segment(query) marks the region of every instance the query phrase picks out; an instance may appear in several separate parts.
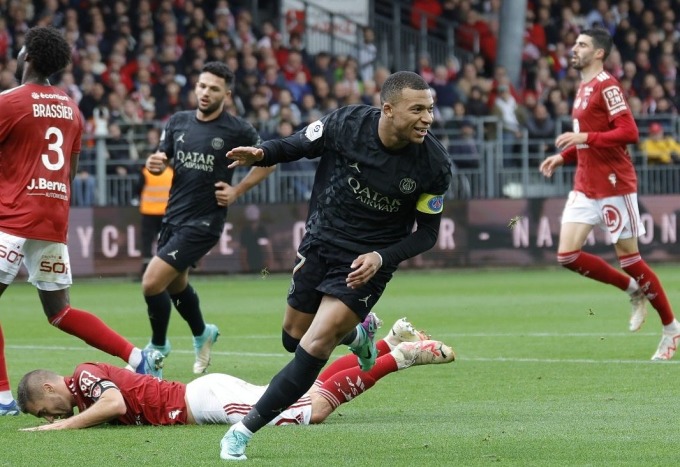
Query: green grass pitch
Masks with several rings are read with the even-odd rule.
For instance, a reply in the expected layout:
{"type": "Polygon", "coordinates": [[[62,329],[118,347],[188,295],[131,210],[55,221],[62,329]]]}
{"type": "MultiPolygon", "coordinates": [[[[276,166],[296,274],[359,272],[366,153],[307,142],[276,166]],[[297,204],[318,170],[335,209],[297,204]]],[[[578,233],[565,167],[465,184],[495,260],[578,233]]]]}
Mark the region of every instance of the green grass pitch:
{"type": "MultiPolygon", "coordinates": [[[[627,332],[628,298],[617,290],[557,268],[494,270],[399,271],[375,310],[384,321],[380,336],[400,317],[406,316],[417,326],[454,347],[459,360],[449,365],[415,367],[386,377],[367,393],[338,409],[322,426],[265,427],[253,438],[247,451],[250,464],[274,466],[361,465],[471,466],[497,464],[509,466],[680,465],[676,411],[680,397],[680,359],[662,364],[649,361],[660,339],[660,321],[652,308],[643,330],[634,334],[627,332]]],[[[71,465],[219,465],[219,442],[227,427],[106,427],[75,431],[26,433],[17,430],[43,422],[30,416],[0,417],[0,466],[71,465]]],[[[284,275],[267,276],[193,277],[192,282],[199,294],[206,321],[216,323],[221,331],[209,371],[229,373],[263,385],[290,359],[280,343],[280,328],[290,276],[284,275]]],[[[67,374],[81,361],[94,360],[122,363],[47,325],[34,288],[18,283],[9,288],[0,301],[0,311],[13,392],[23,373],[42,366],[67,374]]],[[[73,306],[92,311],[138,346],[146,345],[150,332],[139,284],[127,281],[77,279],[71,293],[73,306]]],[[[174,347],[163,374],[168,379],[191,381],[193,357],[188,327],[173,310],[169,337],[174,347]]],[[[656,266],[671,301],[680,311],[680,268],[676,265],[656,266]]]]}

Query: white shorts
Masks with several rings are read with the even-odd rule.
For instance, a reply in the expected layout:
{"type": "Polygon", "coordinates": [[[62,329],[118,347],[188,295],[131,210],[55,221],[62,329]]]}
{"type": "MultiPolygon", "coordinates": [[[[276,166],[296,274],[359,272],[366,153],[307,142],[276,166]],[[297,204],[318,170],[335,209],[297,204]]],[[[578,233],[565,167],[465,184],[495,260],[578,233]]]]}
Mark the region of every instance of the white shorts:
{"type": "Polygon", "coordinates": [[[22,238],[0,231],[0,283],[8,285],[14,281],[20,269],[21,264],[24,263],[29,274],[28,281],[40,290],[47,291],[63,290],[71,286],[72,280],[68,250],[67,245],[62,243],[22,238]]]}
{"type": "Polygon", "coordinates": [[[637,238],[645,234],[645,229],[640,217],[637,199],[637,194],[631,194],[600,199],[590,199],[583,192],[571,191],[562,214],[561,223],[582,223],[599,227],[609,232],[612,242],[616,243],[619,239],[637,238]]]}
{"type": "MultiPolygon", "coordinates": [[[[227,424],[232,425],[242,420],[265,391],[266,387],[254,385],[235,377],[225,374],[213,373],[197,378],[186,385],[186,400],[197,424],[227,424]]],[[[273,425],[288,425],[292,424],[309,425],[312,413],[311,399],[306,394],[268,424],[273,425]]]]}

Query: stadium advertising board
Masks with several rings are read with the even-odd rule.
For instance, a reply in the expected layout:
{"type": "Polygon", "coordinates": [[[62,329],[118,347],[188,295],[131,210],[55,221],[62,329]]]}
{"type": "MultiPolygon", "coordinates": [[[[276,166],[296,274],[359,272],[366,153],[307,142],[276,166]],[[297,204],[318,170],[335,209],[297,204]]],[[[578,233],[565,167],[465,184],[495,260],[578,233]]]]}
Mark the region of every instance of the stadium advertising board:
{"type": "MultiPolygon", "coordinates": [[[[565,200],[558,198],[546,199],[449,201],[445,204],[438,242],[431,251],[404,263],[401,267],[436,268],[471,266],[518,266],[554,264],[559,232],[560,216],[565,200]]],[[[68,241],[74,276],[89,276],[134,275],[140,270],[140,220],[137,208],[78,208],[72,209],[68,241]]],[[[680,261],[677,220],[680,203],[680,196],[649,196],[640,198],[640,211],[647,233],[640,238],[640,249],[648,261],[680,261]]],[[[270,272],[289,271],[293,264],[296,249],[304,232],[304,224],[307,208],[306,204],[259,205],[259,219],[267,235],[254,241],[271,245],[274,259],[270,272]]],[[[245,204],[230,207],[228,220],[219,242],[197,266],[196,272],[213,273],[242,273],[240,257],[243,231],[248,223],[245,204]]],[[[595,228],[584,248],[614,262],[615,258],[607,233],[595,228]]]]}

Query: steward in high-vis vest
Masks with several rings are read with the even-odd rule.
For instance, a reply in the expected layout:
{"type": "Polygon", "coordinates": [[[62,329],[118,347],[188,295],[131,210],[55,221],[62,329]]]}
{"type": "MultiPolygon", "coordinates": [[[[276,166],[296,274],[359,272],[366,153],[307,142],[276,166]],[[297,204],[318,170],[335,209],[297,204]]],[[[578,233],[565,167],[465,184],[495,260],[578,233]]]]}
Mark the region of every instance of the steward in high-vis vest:
{"type": "Polygon", "coordinates": [[[140,190],[139,207],[141,215],[141,232],[142,276],[154,253],[152,252],[154,243],[157,239],[168,202],[170,190],[174,173],[172,167],[168,167],[161,175],[153,175],[144,167],[141,172],[140,179],[140,190]]]}
{"type": "Polygon", "coordinates": [[[140,211],[141,215],[164,216],[169,198],[170,190],[174,173],[170,166],[161,175],[153,175],[144,167],[142,170],[143,184],[140,196],[140,211]]]}

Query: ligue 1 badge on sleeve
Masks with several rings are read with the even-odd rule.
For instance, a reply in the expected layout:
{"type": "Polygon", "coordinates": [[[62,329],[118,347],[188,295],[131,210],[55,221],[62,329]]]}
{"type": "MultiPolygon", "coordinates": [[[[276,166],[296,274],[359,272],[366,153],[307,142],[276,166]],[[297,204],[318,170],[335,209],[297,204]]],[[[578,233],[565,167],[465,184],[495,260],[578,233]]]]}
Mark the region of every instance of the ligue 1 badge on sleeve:
{"type": "Polygon", "coordinates": [[[316,120],[318,121],[313,122],[308,125],[306,129],[305,134],[308,140],[313,141],[317,139],[322,136],[324,125],[320,120],[316,120]]]}

